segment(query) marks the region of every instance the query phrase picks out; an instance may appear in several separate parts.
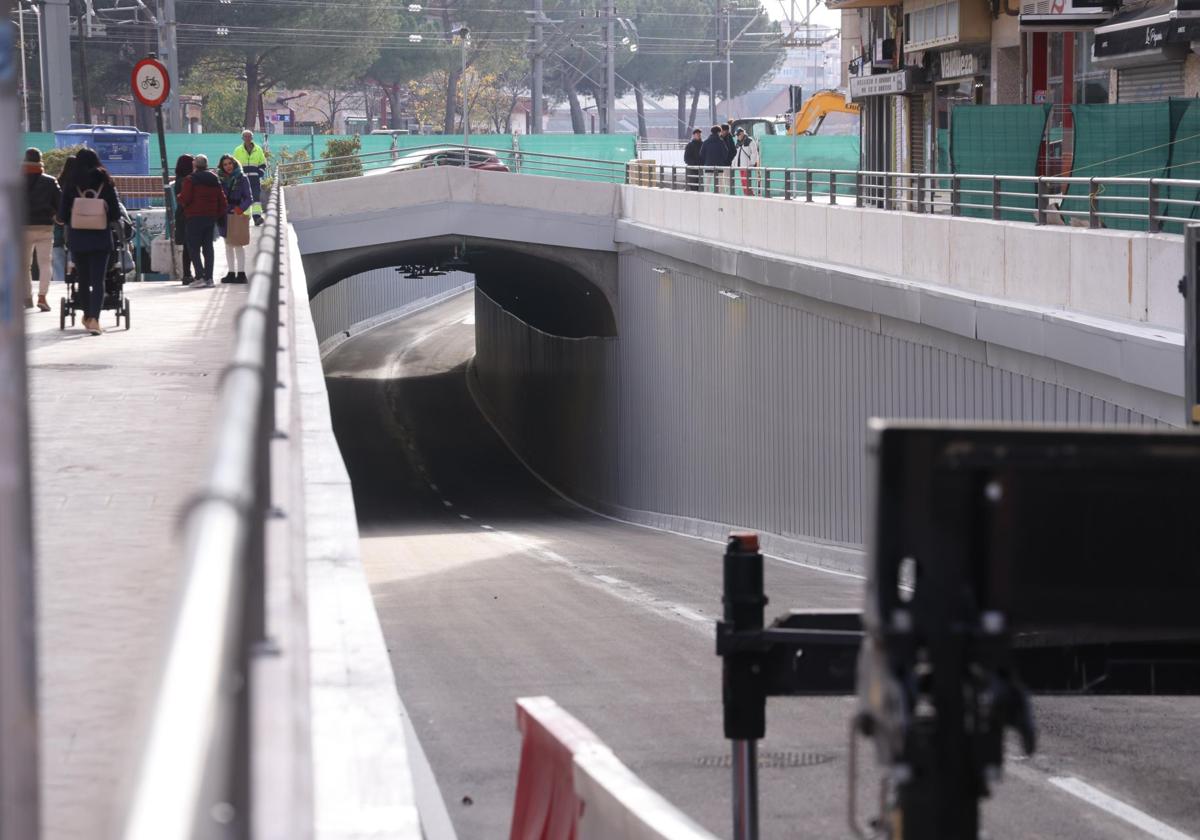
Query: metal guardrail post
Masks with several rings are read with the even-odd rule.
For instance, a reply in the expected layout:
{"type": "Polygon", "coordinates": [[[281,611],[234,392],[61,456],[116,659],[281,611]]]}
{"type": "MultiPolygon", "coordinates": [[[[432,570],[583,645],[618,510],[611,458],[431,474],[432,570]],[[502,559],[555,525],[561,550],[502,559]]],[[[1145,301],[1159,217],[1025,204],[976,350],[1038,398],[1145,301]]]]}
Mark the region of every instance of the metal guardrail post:
{"type": "Polygon", "coordinates": [[[992,200],[991,216],[992,220],[999,221],[1001,216],[1001,196],[1000,181],[998,176],[992,175],[991,201],[992,200]]]}
{"type": "Polygon", "coordinates": [[[951,216],[959,216],[961,213],[961,183],[957,174],[950,174],[951,184],[951,203],[950,212],[951,216]]]}
{"type": "Polygon", "coordinates": [[[1098,214],[1098,197],[1097,186],[1095,182],[1095,178],[1090,178],[1088,190],[1088,225],[1089,229],[1098,229],[1100,226],[1100,220],[1098,214]]]}
{"type": "MultiPolygon", "coordinates": [[[[16,255],[28,255],[24,248],[24,182],[16,163],[20,159],[19,106],[14,76],[0,72],[0,126],[0,158],[9,162],[0,175],[0,254],[6,265],[0,272],[0,838],[16,840],[40,837],[39,739],[37,693],[35,566],[29,431],[24,299],[29,292],[29,265],[16,255]]],[[[0,42],[0,67],[11,71],[15,64],[15,39],[10,35],[0,42]]],[[[0,3],[5,14],[12,11],[10,3],[0,3]]]]}
{"type": "Polygon", "coordinates": [[[805,198],[806,202],[811,203],[813,200],[812,183],[812,171],[809,169],[805,169],[805,198]]]}
{"type": "Polygon", "coordinates": [[[786,168],[783,173],[783,199],[790,201],[792,198],[792,170],[786,168]]]}
{"type": "Polygon", "coordinates": [[[1039,176],[1036,182],[1036,199],[1035,224],[1044,226],[1047,222],[1048,196],[1046,190],[1046,185],[1044,179],[1039,176]]]}
{"type": "Polygon", "coordinates": [[[860,171],[856,171],[854,177],[854,186],[855,206],[859,208],[863,207],[862,184],[862,176],[860,171]]]}
{"type": "Polygon", "coordinates": [[[829,176],[829,202],[831,205],[836,204],[837,198],[837,190],[836,186],[837,180],[837,175],[835,171],[830,171],[829,176]]]}
{"type": "Polygon", "coordinates": [[[1147,229],[1149,233],[1159,233],[1162,229],[1162,220],[1160,216],[1159,193],[1159,188],[1156,180],[1152,178],[1148,182],[1147,205],[1147,229]]]}
{"type": "Polygon", "coordinates": [[[1185,250],[1185,273],[1180,283],[1180,290],[1185,300],[1184,324],[1185,352],[1185,423],[1189,428],[1200,429],[1200,273],[1200,224],[1189,224],[1184,230],[1185,250]]]}

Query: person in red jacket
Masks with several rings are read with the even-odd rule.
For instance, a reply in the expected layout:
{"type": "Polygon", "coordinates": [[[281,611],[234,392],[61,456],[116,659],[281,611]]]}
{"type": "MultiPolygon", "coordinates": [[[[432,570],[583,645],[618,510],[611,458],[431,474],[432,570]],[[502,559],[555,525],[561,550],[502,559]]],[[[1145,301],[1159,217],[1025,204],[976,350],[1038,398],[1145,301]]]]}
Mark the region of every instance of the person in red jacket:
{"type": "Polygon", "coordinates": [[[184,208],[186,215],[185,229],[188,255],[194,265],[194,278],[191,288],[213,288],[214,236],[217,222],[225,217],[228,204],[218,176],[209,170],[207,156],[200,154],[194,158],[194,171],[185,180],[179,198],[179,204],[184,208]]]}

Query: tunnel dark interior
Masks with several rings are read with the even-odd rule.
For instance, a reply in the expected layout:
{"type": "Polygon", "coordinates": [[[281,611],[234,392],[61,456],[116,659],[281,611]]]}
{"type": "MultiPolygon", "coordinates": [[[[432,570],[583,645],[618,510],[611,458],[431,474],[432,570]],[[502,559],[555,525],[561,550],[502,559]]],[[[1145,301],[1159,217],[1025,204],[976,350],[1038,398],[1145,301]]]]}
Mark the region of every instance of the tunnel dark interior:
{"type": "Polygon", "coordinates": [[[616,336],[615,314],[608,295],[593,279],[615,271],[615,260],[607,254],[457,237],[444,237],[434,240],[361,250],[338,261],[336,273],[330,270],[314,284],[313,293],[332,286],[345,277],[378,268],[404,266],[396,272],[396,282],[405,282],[408,271],[457,270],[473,274],[479,288],[511,314],[546,334],[572,338],[616,336]]]}

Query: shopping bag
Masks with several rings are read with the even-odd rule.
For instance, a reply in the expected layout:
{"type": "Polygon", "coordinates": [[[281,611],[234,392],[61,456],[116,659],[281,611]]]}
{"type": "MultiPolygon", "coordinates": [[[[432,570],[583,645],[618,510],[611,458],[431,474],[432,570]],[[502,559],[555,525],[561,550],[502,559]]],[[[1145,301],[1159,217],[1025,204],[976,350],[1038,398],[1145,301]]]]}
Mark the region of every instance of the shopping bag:
{"type": "Polygon", "coordinates": [[[226,242],[232,246],[244,246],[249,244],[250,238],[250,218],[243,214],[232,214],[227,217],[226,242]]]}

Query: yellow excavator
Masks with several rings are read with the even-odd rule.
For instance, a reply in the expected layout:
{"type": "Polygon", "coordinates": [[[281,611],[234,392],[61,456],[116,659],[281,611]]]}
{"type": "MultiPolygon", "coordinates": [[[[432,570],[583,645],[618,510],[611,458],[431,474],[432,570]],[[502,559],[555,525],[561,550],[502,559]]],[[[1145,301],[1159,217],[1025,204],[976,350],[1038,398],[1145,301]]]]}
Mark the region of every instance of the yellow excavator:
{"type": "Polygon", "coordinates": [[[845,95],[835,90],[822,90],[815,93],[805,101],[789,130],[784,117],[751,117],[732,120],[732,129],[743,128],[753,136],[795,134],[799,135],[834,134],[847,134],[858,135],[859,104],[846,102],[845,95]]]}

